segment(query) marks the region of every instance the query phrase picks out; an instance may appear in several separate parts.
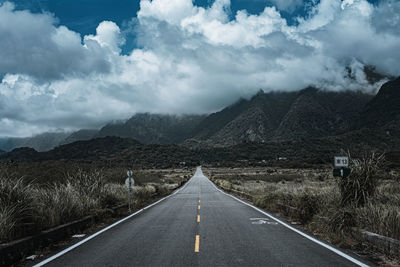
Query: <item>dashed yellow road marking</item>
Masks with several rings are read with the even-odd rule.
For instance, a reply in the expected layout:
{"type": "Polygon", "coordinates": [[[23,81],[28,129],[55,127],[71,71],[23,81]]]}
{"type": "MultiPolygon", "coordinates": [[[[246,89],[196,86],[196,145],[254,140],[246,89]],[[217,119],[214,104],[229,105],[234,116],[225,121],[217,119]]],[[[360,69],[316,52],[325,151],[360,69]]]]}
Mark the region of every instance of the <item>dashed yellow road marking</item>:
{"type": "Polygon", "coordinates": [[[200,203],[200,200],[197,201],[200,203]]]}
{"type": "Polygon", "coordinates": [[[200,205],[198,205],[198,210],[200,210],[200,205]]]}
{"type": "Polygon", "coordinates": [[[197,222],[200,223],[200,215],[198,215],[197,218],[197,222]]]}
{"type": "Polygon", "coordinates": [[[199,235],[196,235],[195,244],[195,252],[199,252],[199,235]]]}

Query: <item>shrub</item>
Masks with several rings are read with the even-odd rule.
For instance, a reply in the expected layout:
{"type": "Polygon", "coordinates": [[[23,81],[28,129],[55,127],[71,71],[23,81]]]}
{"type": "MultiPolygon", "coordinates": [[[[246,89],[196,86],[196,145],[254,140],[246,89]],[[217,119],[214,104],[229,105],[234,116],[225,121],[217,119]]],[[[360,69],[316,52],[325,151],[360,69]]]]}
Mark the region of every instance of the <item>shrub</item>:
{"type": "Polygon", "coordinates": [[[385,155],[379,155],[373,152],[369,155],[365,155],[360,159],[351,159],[351,166],[352,170],[350,175],[347,177],[339,179],[339,185],[341,196],[341,202],[342,206],[348,205],[353,203],[359,206],[363,206],[367,202],[369,198],[375,195],[377,184],[377,179],[375,175],[382,163],[385,155]]]}
{"type": "Polygon", "coordinates": [[[14,231],[15,231],[16,224],[15,213],[16,213],[15,206],[0,206],[0,242],[5,241],[12,239],[14,231]]]}
{"type": "Polygon", "coordinates": [[[121,203],[126,201],[127,191],[125,186],[124,185],[114,184],[105,184],[101,191],[101,195],[100,202],[101,207],[113,207],[121,203]]]}
{"type": "Polygon", "coordinates": [[[397,239],[400,239],[400,207],[396,205],[378,204],[373,204],[369,203],[363,207],[357,209],[355,212],[360,223],[359,227],[366,229],[372,232],[374,232],[397,239]]]}
{"type": "Polygon", "coordinates": [[[67,182],[71,184],[71,186],[75,188],[80,196],[87,196],[93,198],[99,199],[101,196],[102,190],[105,185],[105,179],[102,174],[101,170],[95,170],[90,172],[86,172],[78,168],[78,171],[72,175],[68,175],[67,182]]]}
{"type": "Polygon", "coordinates": [[[159,196],[163,196],[168,195],[170,191],[168,187],[164,185],[156,185],[155,187],[157,195],[159,196]]]}
{"type": "Polygon", "coordinates": [[[50,227],[70,221],[80,217],[92,205],[88,204],[89,199],[85,197],[81,197],[75,187],[70,183],[65,184],[55,184],[45,189],[44,188],[37,190],[36,194],[37,204],[36,211],[37,209],[39,224],[44,228],[50,227]]]}
{"type": "Polygon", "coordinates": [[[151,198],[152,200],[152,195],[157,192],[156,191],[155,187],[150,185],[145,185],[147,186],[139,187],[135,187],[133,191],[133,198],[132,196],[131,200],[135,201],[136,205],[141,206],[145,205],[151,198]]]}
{"type": "Polygon", "coordinates": [[[33,221],[33,206],[34,198],[32,192],[33,188],[32,184],[24,184],[23,179],[12,180],[12,179],[2,177],[0,180],[0,240],[7,240],[19,232],[23,230],[23,223],[29,223],[33,221]]]}
{"type": "Polygon", "coordinates": [[[299,219],[302,224],[305,224],[312,220],[313,216],[318,213],[320,200],[317,195],[313,194],[309,192],[305,191],[304,193],[299,196],[296,202],[296,206],[299,210],[299,214],[298,215],[299,219]]]}
{"type": "Polygon", "coordinates": [[[338,230],[342,232],[347,231],[352,227],[356,226],[357,224],[355,213],[355,207],[353,206],[347,206],[336,210],[333,214],[330,219],[330,227],[332,231],[336,231],[338,230]]]}

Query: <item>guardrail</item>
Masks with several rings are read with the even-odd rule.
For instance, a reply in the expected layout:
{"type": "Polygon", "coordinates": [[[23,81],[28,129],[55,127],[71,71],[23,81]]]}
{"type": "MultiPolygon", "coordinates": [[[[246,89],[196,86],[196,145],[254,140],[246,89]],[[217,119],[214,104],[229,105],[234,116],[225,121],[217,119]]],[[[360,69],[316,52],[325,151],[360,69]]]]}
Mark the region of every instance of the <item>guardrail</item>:
{"type": "Polygon", "coordinates": [[[361,229],[357,228],[353,228],[353,236],[360,240],[361,241],[366,241],[372,245],[378,250],[382,252],[390,254],[394,256],[399,257],[400,253],[400,241],[395,239],[384,236],[374,233],[361,229]]]}
{"type": "MultiPolygon", "coordinates": [[[[57,242],[71,236],[73,234],[81,231],[94,224],[97,220],[97,215],[90,215],[78,220],[68,223],[46,230],[44,230],[34,235],[20,239],[12,241],[8,243],[0,244],[0,266],[9,266],[38,249],[39,248],[45,247],[52,243],[57,242]]],[[[108,210],[115,216],[122,208],[126,209],[128,204],[124,204],[113,208],[108,210]]]]}

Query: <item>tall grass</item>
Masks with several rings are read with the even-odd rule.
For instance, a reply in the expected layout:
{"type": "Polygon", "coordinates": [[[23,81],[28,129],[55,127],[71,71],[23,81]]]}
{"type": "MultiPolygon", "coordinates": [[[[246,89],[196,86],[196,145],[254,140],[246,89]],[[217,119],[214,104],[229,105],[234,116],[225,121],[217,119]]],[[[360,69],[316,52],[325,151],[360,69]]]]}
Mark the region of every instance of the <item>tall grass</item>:
{"type": "MultiPolygon", "coordinates": [[[[22,178],[16,178],[16,175],[9,175],[9,172],[0,169],[0,243],[24,236],[27,232],[27,227],[32,232],[52,227],[78,219],[86,215],[93,214],[103,214],[102,211],[127,201],[127,194],[125,184],[113,182],[118,179],[110,179],[110,172],[104,172],[98,169],[83,170],[79,168],[63,174],[63,179],[57,179],[53,182],[43,183],[36,183],[30,178],[28,183],[22,178]]],[[[132,208],[144,206],[154,197],[168,194],[170,191],[168,187],[156,183],[150,184],[144,184],[141,186],[135,186],[132,193],[131,204],[132,208]]],[[[179,177],[178,182],[181,181],[179,177]]]]}
{"type": "Polygon", "coordinates": [[[4,239],[8,239],[13,236],[19,234],[22,225],[31,221],[33,217],[35,197],[32,193],[33,191],[33,184],[24,184],[23,179],[13,180],[9,178],[0,178],[0,240],[4,239]]]}
{"type": "Polygon", "coordinates": [[[376,175],[379,169],[383,162],[384,158],[383,154],[380,155],[373,152],[371,154],[367,154],[360,158],[351,158],[349,154],[350,161],[351,173],[348,177],[340,178],[338,182],[341,194],[341,203],[343,206],[351,204],[354,204],[358,206],[362,206],[367,203],[368,199],[374,196],[376,191],[378,180],[376,175]]]}
{"type": "MultiPolygon", "coordinates": [[[[310,231],[341,240],[343,236],[349,236],[348,232],[353,226],[400,240],[400,175],[395,169],[386,174],[383,169],[377,173],[384,157],[375,154],[352,161],[352,176],[344,182],[327,175],[332,170],[303,170],[303,181],[294,180],[288,181],[284,179],[276,182],[269,180],[252,180],[253,174],[243,179],[238,179],[237,171],[230,173],[230,169],[220,169],[221,173],[226,172],[226,180],[222,174],[218,175],[214,182],[222,187],[245,192],[253,196],[253,200],[256,205],[267,210],[286,215],[292,220],[299,222],[306,226],[310,231]],[[319,178],[324,175],[324,179],[319,178]],[[350,187],[345,188],[345,184],[350,187]]],[[[281,169],[280,174],[284,176],[286,170],[281,169]]],[[[294,171],[287,169],[289,175],[294,171]]],[[[245,169],[243,173],[252,171],[245,169]]]]}

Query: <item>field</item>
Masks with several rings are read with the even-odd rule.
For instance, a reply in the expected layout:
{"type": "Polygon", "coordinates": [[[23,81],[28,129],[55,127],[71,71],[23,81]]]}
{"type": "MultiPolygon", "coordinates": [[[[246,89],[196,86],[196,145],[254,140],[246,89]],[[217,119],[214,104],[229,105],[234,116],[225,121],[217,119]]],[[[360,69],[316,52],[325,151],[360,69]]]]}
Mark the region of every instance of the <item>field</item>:
{"type": "MultiPolygon", "coordinates": [[[[359,228],[385,236],[400,240],[400,170],[380,171],[374,174],[374,180],[376,184],[375,193],[366,196],[365,203],[351,202],[343,202],[342,192],[339,186],[344,182],[332,176],[332,167],[316,169],[293,169],[261,167],[259,168],[204,168],[204,173],[210,176],[217,185],[228,191],[250,200],[257,206],[285,218],[291,223],[300,227],[310,233],[339,246],[347,248],[351,247],[360,249],[360,243],[354,239],[352,229],[359,228]]],[[[399,258],[396,264],[400,264],[399,258]]],[[[373,249],[368,246],[367,250],[373,249]]]]}
{"type": "MultiPolygon", "coordinates": [[[[127,190],[124,184],[127,168],[110,166],[101,168],[95,165],[52,162],[43,162],[41,163],[14,163],[0,165],[0,243],[11,241],[49,228],[81,218],[87,215],[95,215],[100,218],[106,215],[108,209],[122,204],[127,203],[127,190]]],[[[134,170],[135,186],[132,191],[131,206],[135,209],[139,208],[172,191],[190,178],[193,170],[185,169],[170,169],[168,170],[134,170]]]]}

